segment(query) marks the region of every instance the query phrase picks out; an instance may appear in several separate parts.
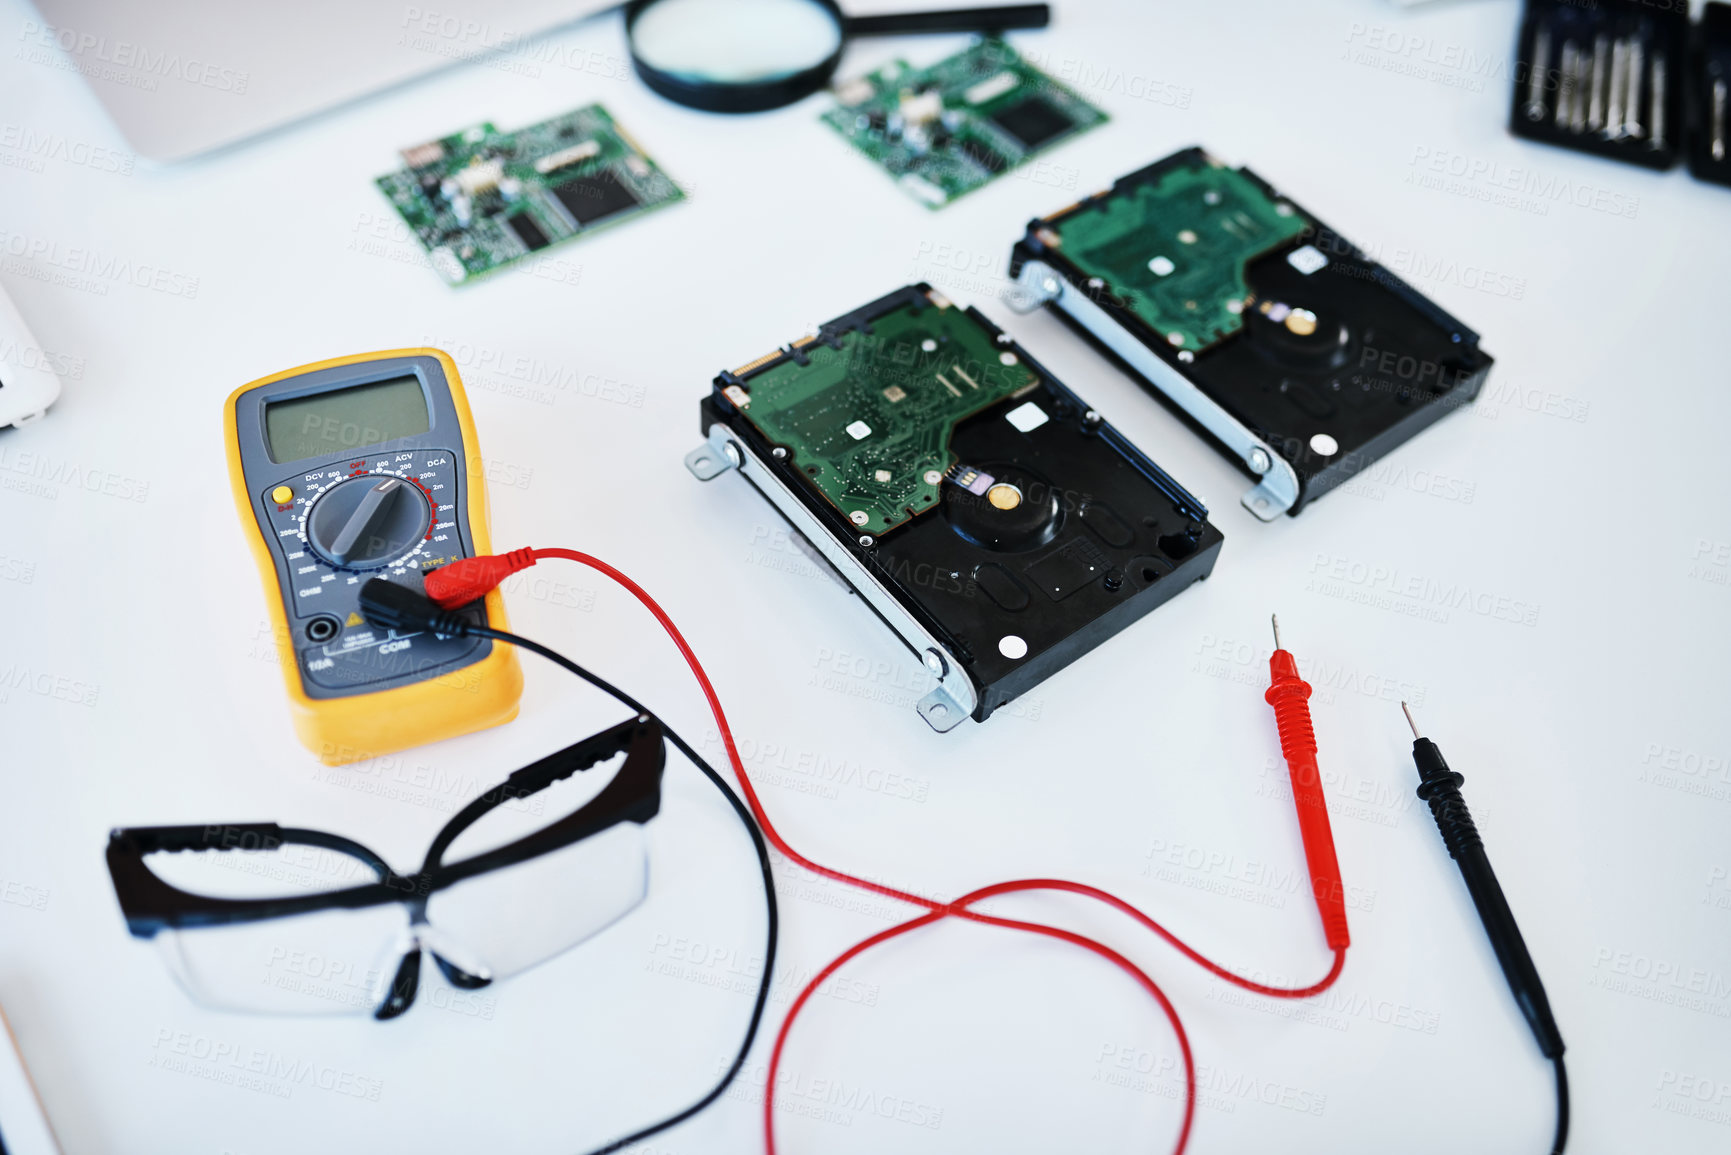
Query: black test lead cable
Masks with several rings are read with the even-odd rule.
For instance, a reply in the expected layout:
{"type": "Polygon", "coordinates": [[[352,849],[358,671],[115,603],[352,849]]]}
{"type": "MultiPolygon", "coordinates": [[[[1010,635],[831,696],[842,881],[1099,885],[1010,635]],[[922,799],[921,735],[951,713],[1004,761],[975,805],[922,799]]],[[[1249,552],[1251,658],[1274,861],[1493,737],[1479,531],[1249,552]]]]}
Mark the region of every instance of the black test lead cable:
{"type": "Polygon", "coordinates": [[[619,688],[556,651],[524,637],[477,624],[458,614],[446,611],[417,592],[375,578],[362,588],[360,609],[374,626],[431,632],[451,636],[477,636],[511,644],[541,656],[603,691],[636,713],[656,720],[665,735],[722,793],[746,829],[752,841],[761,870],[767,919],[765,962],[745,1035],[729,1068],[704,1096],[680,1111],[586,1153],[596,1155],[618,1151],[686,1121],[707,1108],[724,1093],[743,1066],[759,1030],[775,969],[779,919],[771,860],[763,834],[740,798],[720,775],[682,737],[655,714],[619,688]]]}
{"type": "Polygon", "coordinates": [[[600,1155],[621,1150],[690,1119],[711,1105],[724,1093],[743,1066],[759,1030],[774,973],[778,932],[778,912],[771,861],[764,837],[740,798],[718,773],[667,723],[620,689],[548,647],[508,632],[471,624],[470,634],[512,644],[541,656],[599,688],[638,713],[655,719],[667,737],[723,794],[750,835],[757,855],[763,882],[767,919],[765,962],[746,1032],[731,1065],[707,1094],[685,1108],[657,1122],[598,1147],[586,1155],[600,1155]]]}
{"type": "Polygon", "coordinates": [[[1429,806],[1448,851],[1456,861],[1509,986],[1544,1055],[1554,1063],[1557,1089],[1557,1122],[1552,1155],[1561,1155],[1565,1148],[1569,1126],[1569,1096],[1563,1056],[1565,1048],[1540,979],[1460,791],[1464,776],[1450,769],[1435,743],[1421,734],[1405,701],[1400,703],[1414,735],[1413,756],[1421,780],[1416,795],[1429,806]]]}

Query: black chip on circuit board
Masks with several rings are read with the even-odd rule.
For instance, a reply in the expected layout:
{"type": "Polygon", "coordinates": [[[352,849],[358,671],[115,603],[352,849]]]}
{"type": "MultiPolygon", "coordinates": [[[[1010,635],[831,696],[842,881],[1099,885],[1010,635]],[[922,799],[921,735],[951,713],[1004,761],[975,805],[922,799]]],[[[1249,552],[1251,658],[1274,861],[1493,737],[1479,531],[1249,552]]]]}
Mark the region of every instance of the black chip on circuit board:
{"type": "Polygon", "coordinates": [[[507,225],[530,252],[537,251],[549,245],[550,239],[546,234],[527,212],[520,212],[506,220],[507,225]]]}
{"type": "Polygon", "coordinates": [[[1041,97],[1034,96],[992,114],[990,119],[1029,150],[1038,148],[1062,135],[1073,127],[1074,123],[1066,114],[1041,97]]]}
{"type": "Polygon", "coordinates": [[[635,195],[615,177],[611,171],[605,169],[593,174],[576,178],[559,184],[551,190],[554,196],[578,224],[584,226],[621,212],[638,207],[639,202],[635,195]]]}

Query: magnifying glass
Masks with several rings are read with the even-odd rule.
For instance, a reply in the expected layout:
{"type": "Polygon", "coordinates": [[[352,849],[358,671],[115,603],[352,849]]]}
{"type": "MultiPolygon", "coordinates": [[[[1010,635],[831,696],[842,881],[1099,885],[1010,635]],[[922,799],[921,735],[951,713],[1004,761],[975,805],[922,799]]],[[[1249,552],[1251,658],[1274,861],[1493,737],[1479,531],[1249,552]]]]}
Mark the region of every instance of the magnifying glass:
{"type": "Polygon", "coordinates": [[[627,39],[637,73],[654,92],[683,105],[708,111],[734,113],[761,111],[788,105],[825,86],[837,68],[846,41],[849,37],[913,33],[986,32],[1045,27],[1050,21],[1050,7],[1044,3],[855,17],[846,16],[834,0],[632,0],[625,9],[627,39]]]}

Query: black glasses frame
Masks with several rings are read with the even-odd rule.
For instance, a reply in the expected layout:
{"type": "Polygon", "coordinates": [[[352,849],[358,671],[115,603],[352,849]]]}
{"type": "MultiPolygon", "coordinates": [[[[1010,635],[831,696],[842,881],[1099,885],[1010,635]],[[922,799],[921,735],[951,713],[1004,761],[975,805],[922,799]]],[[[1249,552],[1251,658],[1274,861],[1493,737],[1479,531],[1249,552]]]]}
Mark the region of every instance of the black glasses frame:
{"type": "MultiPolygon", "coordinates": [[[[263,823],[249,823],[121,828],[111,831],[105,859],[131,936],[149,940],[165,928],[198,928],[266,920],[331,909],[357,909],[393,903],[409,905],[413,922],[421,917],[431,894],[467,879],[551,853],[628,821],[643,824],[658,814],[666,755],[663,729],[654,717],[638,716],[519,769],[461,809],[436,835],[418,872],[400,875],[379,855],[355,840],[328,832],[263,823]],[[153,873],[144,858],[156,852],[273,850],[288,843],[321,847],[356,857],[378,874],[380,881],[313,894],[265,898],[219,898],[182,890],[153,873]],[[527,797],[624,752],[626,759],[612,780],[583,807],[531,834],[462,861],[446,864],[442,857],[458,836],[485,815],[509,800],[527,797]]],[[[375,1015],[390,1019],[408,1008],[418,987],[419,949],[404,957],[387,999],[375,1015]]],[[[434,956],[452,984],[471,990],[491,980],[471,975],[434,956]]]]}

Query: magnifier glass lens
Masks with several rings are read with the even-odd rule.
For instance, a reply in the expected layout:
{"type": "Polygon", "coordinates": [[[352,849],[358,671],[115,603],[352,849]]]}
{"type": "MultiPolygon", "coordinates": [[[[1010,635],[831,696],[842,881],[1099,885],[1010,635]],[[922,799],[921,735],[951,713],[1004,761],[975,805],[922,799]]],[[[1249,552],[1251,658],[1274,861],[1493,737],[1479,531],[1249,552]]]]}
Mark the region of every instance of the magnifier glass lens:
{"type": "Polygon", "coordinates": [[[811,0],[659,0],[644,9],[631,28],[633,50],[638,59],[653,68],[691,82],[724,85],[747,85],[771,82],[817,66],[840,48],[842,31],[832,11],[811,0]]]}

